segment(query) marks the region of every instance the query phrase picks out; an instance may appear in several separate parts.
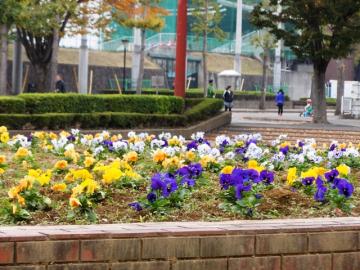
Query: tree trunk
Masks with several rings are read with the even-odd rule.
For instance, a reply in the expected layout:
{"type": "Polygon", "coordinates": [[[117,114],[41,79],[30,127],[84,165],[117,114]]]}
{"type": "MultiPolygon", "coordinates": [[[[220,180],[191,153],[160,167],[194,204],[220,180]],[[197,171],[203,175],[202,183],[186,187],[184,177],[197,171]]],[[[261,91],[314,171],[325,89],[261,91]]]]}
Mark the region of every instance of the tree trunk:
{"type": "Polygon", "coordinates": [[[313,122],[316,123],[326,124],[327,123],[327,109],[325,93],[325,75],[328,62],[327,63],[315,64],[314,65],[314,69],[313,88],[311,93],[311,97],[313,106],[313,122]]]}
{"type": "Polygon", "coordinates": [[[144,67],[145,49],[145,31],[143,28],[141,31],[141,42],[140,57],[139,76],[137,79],[137,85],[136,94],[141,94],[142,90],[142,86],[144,74],[144,67]]]}
{"type": "Polygon", "coordinates": [[[0,26],[0,30],[1,44],[0,43],[1,48],[0,59],[1,59],[0,68],[0,95],[6,95],[7,93],[7,72],[8,64],[7,66],[8,57],[7,52],[8,54],[8,41],[7,37],[8,33],[8,25],[4,24],[0,26]]]}
{"type": "Polygon", "coordinates": [[[46,64],[42,63],[35,63],[37,64],[32,64],[35,76],[34,76],[32,81],[30,82],[35,84],[35,88],[36,92],[48,92],[48,79],[50,67],[50,63],[46,64]]]}
{"type": "Polygon", "coordinates": [[[262,69],[263,67],[262,85],[260,102],[259,103],[259,109],[261,110],[265,110],[266,95],[267,81],[267,64],[268,52],[265,48],[264,50],[263,65],[262,69]]]}
{"type": "Polygon", "coordinates": [[[50,66],[50,70],[49,74],[50,78],[49,85],[49,91],[53,92],[56,88],[56,76],[58,72],[58,62],[59,42],[59,31],[58,29],[54,29],[53,32],[54,38],[53,36],[52,53],[50,66]]]}
{"type": "Polygon", "coordinates": [[[343,63],[343,61],[341,61],[338,65],[338,76],[337,91],[337,95],[336,106],[335,115],[339,115],[341,114],[341,110],[342,98],[344,94],[344,71],[345,67],[343,63]]]}
{"type": "Polygon", "coordinates": [[[24,47],[28,58],[35,72],[35,75],[32,79],[31,77],[29,83],[35,83],[35,88],[37,92],[48,92],[51,88],[49,84],[50,82],[49,73],[50,69],[50,65],[52,57],[53,41],[54,40],[53,33],[45,37],[41,37],[35,36],[30,32],[24,29],[18,28],[17,30],[22,44],[24,47]]]}
{"type": "MultiPolygon", "coordinates": [[[[203,42],[202,51],[203,69],[203,81],[204,97],[207,97],[208,85],[208,77],[207,58],[207,30],[205,29],[203,33],[203,42]]],[[[208,0],[205,0],[205,16],[206,20],[205,24],[207,28],[208,22],[208,0]]]]}

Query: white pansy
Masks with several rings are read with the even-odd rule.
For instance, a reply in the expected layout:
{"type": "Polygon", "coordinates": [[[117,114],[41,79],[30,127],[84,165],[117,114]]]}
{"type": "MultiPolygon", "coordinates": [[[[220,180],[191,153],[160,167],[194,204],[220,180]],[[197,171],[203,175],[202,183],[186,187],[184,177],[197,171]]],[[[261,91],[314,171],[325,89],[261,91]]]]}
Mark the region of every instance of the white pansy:
{"type": "Polygon", "coordinates": [[[210,155],[212,148],[207,144],[203,144],[199,145],[197,150],[200,156],[209,155],[210,155]]]}
{"type": "Polygon", "coordinates": [[[229,152],[225,154],[224,157],[226,159],[230,159],[231,160],[235,158],[235,153],[233,152],[229,152]]]}
{"type": "Polygon", "coordinates": [[[76,136],[80,134],[80,130],[78,129],[71,129],[71,134],[74,136],[76,136]]]}
{"type": "Polygon", "coordinates": [[[219,146],[227,142],[227,144],[231,144],[231,139],[227,136],[223,135],[219,135],[221,136],[217,136],[215,139],[215,142],[217,146],[219,146]]]}
{"type": "Polygon", "coordinates": [[[74,144],[70,143],[71,144],[66,145],[64,149],[67,151],[70,150],[74,150],[75,148],[74,144]]]}
{"type": "Polygon", "coordinates": [[[130,131],[130,133],[129,131],[127,135],[129,139],[130,138],[136,137],[136,133],[134,131],[130,131]]]}
{"type": "Polygon", "coordinates": [[[138,136],[140,139],[144,140],[150,135],[146,132],[141,132],[143,133],[139,133],[138,136]]]}
{"type": "Polygon", "coordinates": [[[153,139],[150,144],[150,145],[152,149],[159,148],[163,147],[165,145],[165,141],[157,139],[153,139]]]}
{"type": "Polygon", "coordinates": [[[273,162],[278,163],[282,163],[285,159],[285,155],[281,152],[280,152],[276,154],[271,158],[272,163],[273,162]]]}
{"type": "Polygon", "coordinates": [[[95,157],[96,156],[103,152],[104,151],[104,147],[100,145],[101,146],[96,147],[93,152],[94,152],[95,157]]]}
{"type": "Polygon", "coordinates": [[[220,151],[216,148],[212,148],[210,154],[212,157],[216,158],[220,156],[221,156],[221,155],[220,151]]]}
{"type": "Polygon", "coordinates": [[[247,151],[245,155],[246,158],[251,159],[259,159],[261,158],[263,154],[263,150],[254,143],[250,143],[250,145],[248,147],[247,151]]]}
{"type": "Polygon", "coordinates": [[[172,157],[176,155],[178,148],[172,147],[165,147],[164,149],[163,147],[163,151],[168,155],[166,156],[172,157]]]}
{"type": "Polygon", "coordinates": [[[158,139],[164,140],[168,140],[172,137],[171,133],[166,132],[168,133],[166,133],[165,132],[161,133],[158,137],[160,138],[158,139]]]}
{"type": "Polygon", "coordinates": [[[113,147],[115,151],[124,150],[126,150],[124,151],[128,150],[128,143],[125,141],[118,141],[113,143],[113,147]]]}
{"type": "Polygon", "coordinates": [[[204,138],[205,133],[203,132],[197,132],[193,134],[192,133],[191,138],[193,140],[197,140],[195,141],[203,140],[204,138]]]}
{"type": "Polygon", "coordinates": [[[136,152],[141,153],[144,151],[145,147],[145,143],[142,141],[138,141],[140,142],[136,142],[132,144],[130,144],[130,149],[136,152]]]}
{"type": "Polygon", "coordinates": [[[27,137],[23,135],[17,135],[11,139],[8,143],[8,145],[12,146],[16,145],[20,145],[22,147],[27,148],[31,146],[31,141],[29,141],[27,137]]]}

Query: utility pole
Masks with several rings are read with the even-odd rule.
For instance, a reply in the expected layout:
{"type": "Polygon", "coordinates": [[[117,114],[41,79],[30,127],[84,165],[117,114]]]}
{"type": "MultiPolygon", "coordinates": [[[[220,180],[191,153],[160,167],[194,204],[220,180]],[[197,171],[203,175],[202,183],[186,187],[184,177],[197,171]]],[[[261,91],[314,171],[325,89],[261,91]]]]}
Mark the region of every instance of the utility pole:
{"type": "Polygon", "coordinates": [[[20,93],[22,89],[23,72],[22,53],[22,46],[18,33],[17,36],[14,42],[13,63],[12,68],[12,94],[15,95],[20,93]]]}
{"type": "Polygon", "coordinates": [[[242,18],[243,4],[242,0],[237,0],[237,9],[236,28],[235,47],[235,51],[234,68],[238,73],[242,74],[241,66],[241,62],[242,42],[242,18]]]}
{"type": "Polygon", "coordinates": [[[178,0],[177,23],[176,47],[176,62],[175,85],[175,96],[185,97],[186,77],[186,67],[187,59],[186,55],[187,45],[187,0],[178,0]]]}
{"type": "Polygon", "coordinates": [[[81,43],[79,57],[79,65],[78,69],[79,77],[79,93],[82,94],[87,94],[88,92],[88,43],[87,36],[88,35],[84,34],[81,37],[81,43]]]}

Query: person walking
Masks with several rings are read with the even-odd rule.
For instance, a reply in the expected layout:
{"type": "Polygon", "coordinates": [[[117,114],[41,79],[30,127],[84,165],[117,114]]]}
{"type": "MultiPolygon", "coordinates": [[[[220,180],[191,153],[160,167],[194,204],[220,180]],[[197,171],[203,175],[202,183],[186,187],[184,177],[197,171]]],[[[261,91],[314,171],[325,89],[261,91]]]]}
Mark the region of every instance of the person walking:
{"type": "Polygon", "coordinates": [[[227,86],[224,92],[223,97],[224,101],[225,111],[231,111],[233,105],[233,101],[234,95],[232,90],[231,89],[231,85],[227,86]]]}
{"type": "Polygon", "coordinates": [[[215,98],[215,92],[213,82],[213,80],[209,80],[209,82],[207,92],[207,98],[215,98]]]}
{"type": "Polygon", "coordinates": [[[60,74],[57,74],[56,77],[56,85],[55,85],[56,87],[55,92],[60,93],[66,93],[66,89],[65,84],[60,74]]]}
{"type": "Polygon", "coordinates": [[[280,89],[277,94],[275,98],[276,104],[276,105],[278,108],[278,115],[281,116],[282,116],[283,112],[283,108],[285,101],[285,97],[284,93],[282,89],[280,89]]]}

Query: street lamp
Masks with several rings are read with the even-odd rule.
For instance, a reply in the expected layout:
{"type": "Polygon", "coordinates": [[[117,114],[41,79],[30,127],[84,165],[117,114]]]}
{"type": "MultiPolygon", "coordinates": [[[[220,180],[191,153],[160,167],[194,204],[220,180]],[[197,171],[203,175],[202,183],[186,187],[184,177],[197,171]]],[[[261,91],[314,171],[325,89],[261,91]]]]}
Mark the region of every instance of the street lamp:
{"type": "Polygon", "coordinates": [[[123,91],[125,91],[126,75],[126,58],[127,46],[129,42],[130,41],[126,39],[122,39],[121,41],[123,45],[124,51],[124,58],[123,63],[124,61],[123,72],[123,91]]]}

